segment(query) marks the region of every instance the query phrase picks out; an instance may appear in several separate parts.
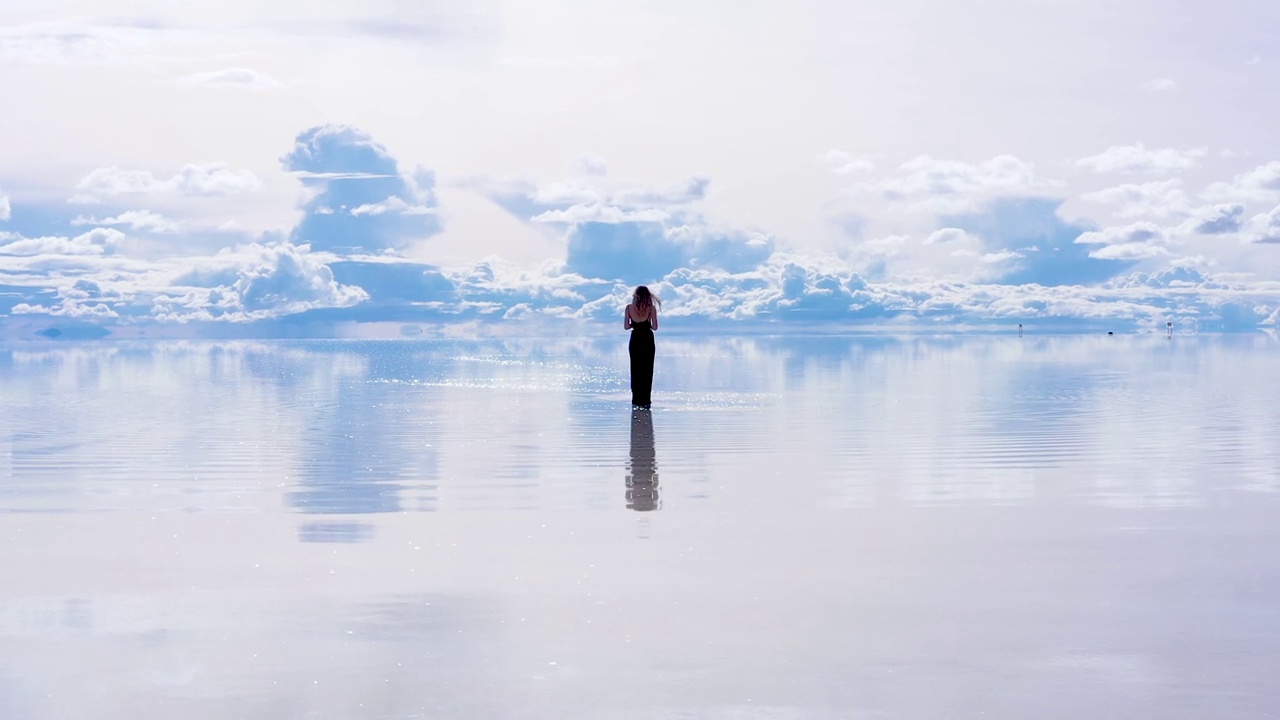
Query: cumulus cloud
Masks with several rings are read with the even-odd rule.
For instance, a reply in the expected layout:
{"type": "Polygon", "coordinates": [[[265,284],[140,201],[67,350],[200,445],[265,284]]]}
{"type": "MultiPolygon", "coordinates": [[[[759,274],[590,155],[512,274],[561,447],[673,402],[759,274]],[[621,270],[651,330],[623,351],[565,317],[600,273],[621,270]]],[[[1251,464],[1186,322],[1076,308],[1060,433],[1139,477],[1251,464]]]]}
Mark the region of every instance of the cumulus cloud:
{"type": "Polygon", "coordinates": [[[1195,210],[1184,226],[1185,231],[1196,234],[1215,235],[1234,233],[1240,230],[1242,226],[1242,219],[1245,208],[1241,203],[1221,204],[1195,210]]]}
{"type": "Polygon", "coordinates": [[[1233,202],[1266,201],[1274,200],[1280,191],[1280,161],[1273,161],[1236,176],[1231,182],[1216,182],[1210,185],[1202,195],[1205,199],[1216,202],[1233,202]]]}
{"type": "Polygon", "coordinates": [[[1090,251],[1090,257],[1101,259],[1120,260],[1144,260],[1169,255],[1168,250],[1161,246],[1149,243],[1135,242],[1131,243],[1121,243],[1109,245],[1090,251]]]}
{"type": "Polygon", "coordinates": [[[1144,243],[1163,240],[1167,237],[1164,228],[1149,221],[1140,221],[1124,226],[1109,227],[1098,231],[1092,231],[1081,233],[1074,242],[1078,244],[1097,244],[1106,245],[1144,243]]]}
{"type": "Polygon", "coordinates": [[[957,228],[949,227],[937,230],[932,233],[925,239],[924,244],[928,245],[948,243],[959,243],[969,241],[975,239],[963,230],[957,228]]]}
{"type": "Polygon", "coordinates": [[[1173,148],[1147,149],[1142,142],[1133,145],[1111,146],[1099,154],[1077,160],[1076,165],[1101,173],[1166,173],[1198,167],[1202,158],[1209,154],[1206,147],[1177,149],[1173,148]]]}
{"type": "Polygon", "coordinates": [[[362,289],[343,285],[335,281],[332,270],[302,248],[284,244],[262,247],[263,261],[255,267],[242,269],[233,287],[239,295],[240,306],[248,316],[292,314],[317,307],[348,306],[365,300],[369,296],[362,289]]]}
{"type": "Polygon", "coordinates": [[[285,169],[299,177],[308,193],[303,203],[304,219],[292,230],[291,239],[297,245],[305,244],[320,250],[343,252],[376,252],[404,247],[414,241],[427,238],[439,232],[441,227],[435,211],[434,174],[422,168],[411,174],[402,173],[396,160],[365,131],[350,126],[328,125],[311,128],[299,134],[291,151],[280,159],[285,169]]]}
{"type": "Polygon", "coordinates": [[[924,154],[902,165],[899,169],[906,177],[888,182],[883,186],[891,192],[902,193],[953,194],[972,193],[995,189],[1028,188],[1040,184],[1035,175],[1032,163],[1023,161],[1011,155],[1000,155],[975,165],[953,160],[935,159],[924,154]]]}
{"type": "Polygon", "coordinates": [[[107,195],[146,194],[196,196],[218,196],[257,191],[261,186],[261,180],[249,170],[234,171],[226,163],[216,162],[202,165],[190,164],[185,166],[175,175],[166,179],[157,178],[151,171],[124,170],[114,166],[95,169],[87,175],[76,185],[76,189],[92,196],[107,195]]]}
{"type": "Polygon", "coordinates": [[[1274,244],[1280,244],[1280,207],[1276,207],[1268,213],[1256,215],[1250,222],[1248,240],[1253,243],[1274,244]]]}
{"type": "Polygon", "coordinates": [[[1136,184],[1126,184],[1098,191],[1083,194],[1080,198],[1088,202],[1119,206],[1116,212],[1120,217],[1164,217],[1187,213],[1188,203],[1185,193],[1180,189],[1181,181],[1175,177],[1167,180],[1136,184]]]}
{"type": "Polygon", "coordinates": [[[251,69],[237,67],[202,73],[191,74],[182,78],[181,82],[186,85],[254,90],[265,90],[280,87],[281,83],[264,73],[251,69]]]}
{"type": "Polygon", "coordinates": [[[980,211],[941,218],[946,226],[962,230],[970,236],[981,239],[978,252],[985,254],[1016,253],[1021,257],[1008,256],[996,266],[987,268],[987,276],[1011,284],[1029,283],[1048,286],[1095,283],[1104,281],[1127,269],[1131,263],[1122,260],[1092,257],[1086,248],[1077,243],[1082,234],[1093,231],[1092,228],[1063,221],[1057,213],[1062,201],[1040,198],[1000,198],[991,202],[980,211]]]}
{"type": "Polygon", "coordinates": [[[29,238],[11,233],[0,233],[0,255],[20,256],[65,255],[101,255],[111,253],[119,242],[126,237],[123,233],[112,228],[95,228],[74,237],[48,236],[29,238]]]}
{"type": "Polygon", "coordinates": [[[156,213],[144,209],[123,212],[115,216],[99,219],[80,215],[71,221],[71,225],[92,225],[107,226],[126,225],[136,231],[149,231],[159,233],[172,233],[178,230],[177,223],[156,213]]]}
{"type": "Polygon", "coordinates": [[[585,222],[574,226],[569,234],[565,270],[585,277],[639,283],[651,282],[681,267],[706,267],[730,270],[740,270],[753,267],[771,254],[774,244],[771,238],[719,229],[695,223],[669,227],[660,222],[628,222],[615,223],[585,222]]]}
{"type": "Polygon", "coordinates": [[[388,213],[395,213],[407,215],[435,215],[436,209],[422,205],[412,205],[397,196],[391,196],[377,203],[368,203],[355,207],[350,211],[352,215],[359,216],[363,215],[376,216],[388,213]]]}

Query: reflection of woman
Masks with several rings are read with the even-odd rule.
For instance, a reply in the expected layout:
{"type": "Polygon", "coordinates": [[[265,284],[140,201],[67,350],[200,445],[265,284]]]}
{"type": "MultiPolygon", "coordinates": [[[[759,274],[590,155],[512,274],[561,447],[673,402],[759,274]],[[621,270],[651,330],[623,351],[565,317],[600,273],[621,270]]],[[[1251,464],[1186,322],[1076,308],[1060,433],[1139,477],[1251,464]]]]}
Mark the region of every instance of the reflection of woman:
{"type": "Polygon", "coordinates": [[[634,410],[632,414],[631,425],[630,456],[626,481],[626,500],[628,508],[638,511],[652,511],[660,508],[652,418],[651,413],[634,410]]]}
{"type": "Polygon", "coordinates": [[[633,406],[645,409],[650,409],[655,350],[654,333],[658,327],[658,308],[661,304],[661,300],[651,293],[646,286],[641,285],[636,288],[631,302],[624,311],[624,329],[632,330],[628,348],[630,357],[632,400],[633,406]]]}

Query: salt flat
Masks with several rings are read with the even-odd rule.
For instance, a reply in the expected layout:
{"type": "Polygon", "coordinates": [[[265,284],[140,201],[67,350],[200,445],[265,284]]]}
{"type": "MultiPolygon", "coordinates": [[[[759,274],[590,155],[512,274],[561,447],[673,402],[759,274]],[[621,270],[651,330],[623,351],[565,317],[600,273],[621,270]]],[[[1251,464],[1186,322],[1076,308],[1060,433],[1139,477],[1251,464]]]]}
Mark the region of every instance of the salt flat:
{"type": "Polygon", "coordinates": [[[1257,336],[659,339],[654,411],[633,413],[628,404],[625,339],[25,343],[0,350],[0,717],[921,718],[954,717],[1267,717],[1280,701],[1270,675],[1280,663],[1280,563],[1275,557],[1280,461],[1280,383],[1274,382],[1278,341],[1257,336]]]}

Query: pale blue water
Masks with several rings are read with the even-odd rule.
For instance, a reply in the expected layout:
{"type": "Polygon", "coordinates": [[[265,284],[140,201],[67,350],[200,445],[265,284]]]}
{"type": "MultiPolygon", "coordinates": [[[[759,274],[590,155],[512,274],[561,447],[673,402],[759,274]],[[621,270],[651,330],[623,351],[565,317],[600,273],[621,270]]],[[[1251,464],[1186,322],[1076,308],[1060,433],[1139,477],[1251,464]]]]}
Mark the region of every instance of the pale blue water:
{"type": "Polygon", "coordinates": [[[1271,337],[1076,337],[660,339],[653,413],[629,410],[625,340],[19,343],[0,350],[0,718],[448,717],[603,718],[1269,717],[1280,704],[1272,675],[1280,663],[1280,522],[1280,385],[1274,378],[1280,343],[1271,337]]]}

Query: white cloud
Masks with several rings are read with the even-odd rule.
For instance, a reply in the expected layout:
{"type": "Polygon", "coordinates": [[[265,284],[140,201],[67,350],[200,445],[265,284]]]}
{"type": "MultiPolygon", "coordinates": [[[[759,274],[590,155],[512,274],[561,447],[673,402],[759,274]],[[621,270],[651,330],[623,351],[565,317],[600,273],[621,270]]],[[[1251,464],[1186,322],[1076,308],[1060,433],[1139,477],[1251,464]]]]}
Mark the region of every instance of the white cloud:
{"type": "Polygon", "coordinates": [[[1109,227],[1099,231],[1084,232],[1073,241],[1078,244],[1094,244],[1111,245],[1145,243],[1163,241],[1167,235],[1166,230],[1153,222],[1140,221],[1124,226],[1109,227]]]}
{"type": "Polygon", "coordinates": [[[929,194],[956,194],[975,193],[991,190],[1013,190],[1030,188],[1042,184],[1035,176],[1033,164],[1019,159],[1011,155],[1000,155],[975,165],[958,161],[937,159],[922,155],[900,166],[899,171],[905,174],[903,178],[886,182],[884,186],[887,191],[904,194],[920,193],[929,194]]]}
{"type": "Polygon", "coordinates": [[[661,187],[648,187],[625,189],[613,194],[611,198],[612,202],[625,206],[640,207],[659,205],[679,205],[691,203],[704,198],[710,179],[698,175],[682,183],[661,187]]]}
{"type": "Polygon", "coordinates": [[[1245,210],[1245,206],[1238,203],[1231,204],[1220,204],[1208,207],[1199,208],[1193,211],[1190,218],[1184,223],[1180,230],[1186,233],[1209,235],[1219,235],[1237,232],[1241,227],[1241,219],[1245,210]]]}
{"type": "Polygon", "coordinates": [[[904,201],[908,209],[929,212],[960,212],[974,209],[979,198],[995,194],[1017,194],[1055,184],[1038,177],[1034,171],[1034,165],[1011,155],[1001,155],[976,164],[952,160],[938,159],[923,154],[899,166],[896,177],[857,183],[848,188],[853,193],[876,193],[890,201],[904,201]]]}
{"type": "Polygon", "coordinates": [[[1098,191],[1083,194],[1080,199],[1090,202],[1120,206],[1116,213],[1121,217],[1164,217],[1186,213],[1189,209],[1185,193],[1180,188],[1181,182],[1177,177],[1162,181],[1156,181],[1140,184],[1126,184],[1098,191]]]}
{"type": "Polygon", "coordinates": [[[854,155],[845,151],[834,149],[826,153],[823,157],[823,161],[830,165],[833,173],[841,175],[869,172],[875,169],[875,165],[868,157],[854,155]]]}
{"type": "Polygon", "coordinates": [[[900,235],[894,235],[860,242],[854,249],[853,254],[856,260],[865,261],[878,261],[896,257],[902,254],[904,247],[910,240],[910,236],[900,235]]]}
{"type": "Polygon", "coordinates": [[[596,203],[598,204],[578,204],[563,210],[549,210],[532,217],[530,221],[540,223],[566,223],[571,224],[587,222],[612,223],[637,222],[663,222],[671,216],[666,211],[655,208],[632,210],[596,203]]]}
{"type": "Polygon", "coordinates": [[[11,219],[11,207],[9,198],[4,195],[0,195],[0,221],[7,221],[11,219]]]}
{"type": "Polygon", "coordinates": [[[156,213],[144,209],[123,212],[116,216],[102,219],[80,216],[71,221],[71,225],[98,225],[103,226],[126,225],[135,230],[150,231],[158,233],[174,233],[179,229],[177,223],[156,213]]]}
{"type": "Polygon", "coordinates": [[[126,237],[123,233],[112,228],[95,228],[89,231],[74,237],[48,236],[29,238],[10,233],[0,234],[0,255],[21,256],[62,255],[100,255],[111,252],[115,245],[126,237]]]}
{"type": "Polygon", "coordinates": [[[1100,173],[1163,173],[1194,168],[1200,166],[1200,159],[1208,154],[1207,147],[1177,149],[1173,148],[1165,148],[1148,150],[1142,142],[1131,145],[1119,146],[1112,146],[1097,155],[1080,159],[1076,162],[1077,166],[1088,168],[1100,173]]]}
{"type": "Polygon", "coordinates": [[[175,175],[166,179],[158,179],[150,171],[124,170],[114,166],[95,169],[87,175],[76,185],[76,189],[94,195],[148,194],[194,196],[217,196],[257,191],[262,184],[259,178],[249,170],[235,171],[230,169],[226,163],[217,162],[201,165],[187,164],[175,175]]]}
{"type": "Polygon", "coordinates": [[[1216,182],[1210,185],[1202,195],[1205,199],[1216,202],[1233,202],[1266,201],[1275,199],[1280,190],[1280,161],[1273,161],[1236,176],[1231,182],[1216,182]]]}
{"type": "Polygon", "coordinates": [[[88,24],[70,21],[33,23],[0,28],[0,56],[19,64],[51,64],[60,65],[93,64],[121,65],[128,64],[151,64],[157,62],[152,52],[155,31],[147,28],[88,24]]]}
{"type": "MultiPolygon", "coordinates": [[[[350,211],[351,216],[377,216],[389,213],[408,215],[428,215],[435,214],[436,209],[420,205],[411,205],[398,196],[391,196],[380,202],[359,205],[350,211]]],[[[331,212],[322,214],[331,214],[331,212]]]]}
{"type": "Polygon", "coordinates": [[[255,90],[265,90],[280,87],[281,83],[264,73],[248,68],[228,68],[222,70],[188,75],[181,79],[182,83],[187,85],[255,90]]]}
{"type": "Polygon", "coordinates": [[[277,317],[322,307],[347,307],[368,299],[368,295],[363,289],[337,283],[330,268],[319,258],[309,253],[309,248],[283,244],[255,247],[260,256],[258,265],[240,269],[234,287],[239,296],[241,310],[248,318],[277,317]]]}
{"type": "Polygon", "coordinates": [[[608,170],[608,165],[606,159],[598,155],[587,153],[581,153],[575,158],[574,167],[575,171],[581,174],[591,176],[603,176],[607,174],[608,170]]]}
{"type": "Polygon", "coordinates": [[[601,201],[605,195],[595,187],[581,182],[573,181],[564,181],[538,185],[529,189],[530,199],[537,204],[548,205],[591,203],[601,201]]]}
{"type": "Polygon", "coordinates": [[[1251,243],[1280,244],[1280,207],[1276,207],[1268,213],[1256,215],[1249,224],[1249,233],[1247,238],[1251,243]]]}
{"type": "Polygon", "coordinates": [[[1161,92],[1173,91],[1179,89],[1177,84],[1173,79],[1161,77],[1153,79],[1144,84],[1144,88],[1150,91],[1161,92]]]}
{"type": "Polygon", "coordinates": [[[980,260],[986,264],[995,264],[1011,260],[1026,257],[1023,253],[1011,250],[1007,250],[996,253],[987,253],[980,256],[980,260]]]}
{"type": "Polygon", "coordinates": [[[954,243],[967,242],[973,240],[978,240],[959,228],[943,228],[933,232],[925,239],[924,244],[929,245],[947,243],[954,243]]]}
{"type": "Polygon", "coordinates": [[[1135,242],[1110,245],[1091,251],[1088,256],[1096,259],[1119,260],[1144,260],[1169,255],[1168,250],[1161,246],[1148,243],[1135,242]]]}

